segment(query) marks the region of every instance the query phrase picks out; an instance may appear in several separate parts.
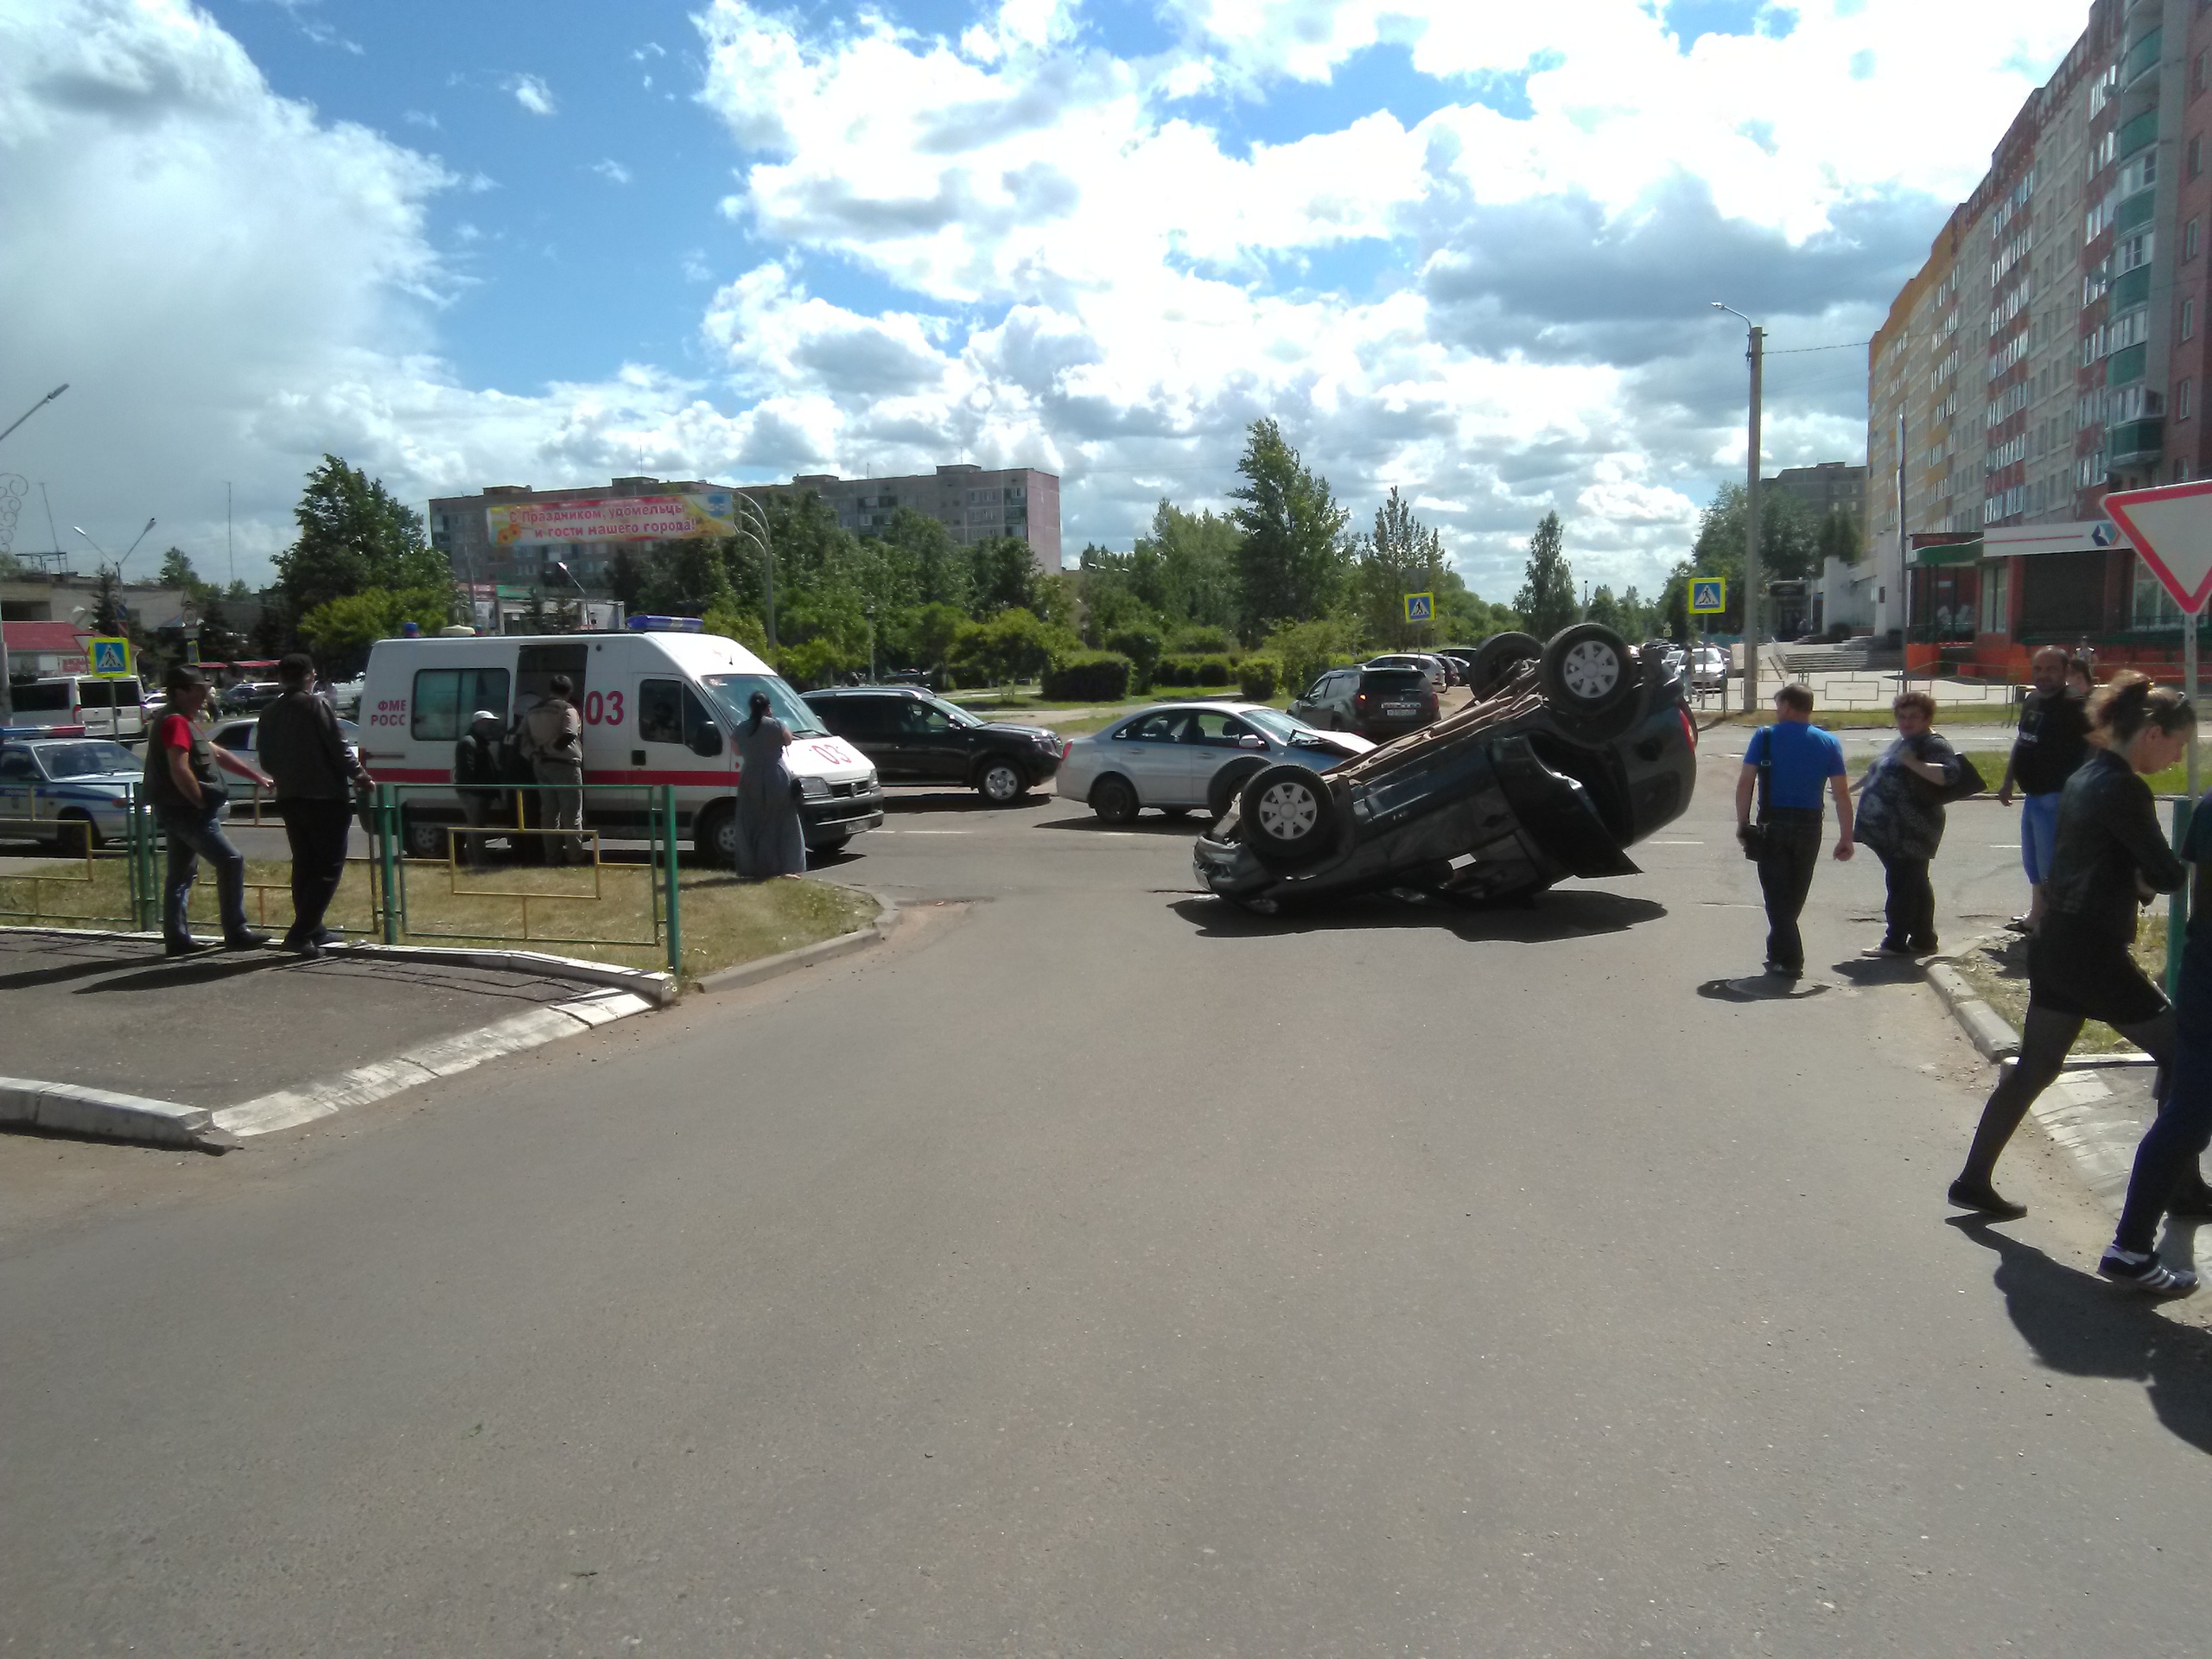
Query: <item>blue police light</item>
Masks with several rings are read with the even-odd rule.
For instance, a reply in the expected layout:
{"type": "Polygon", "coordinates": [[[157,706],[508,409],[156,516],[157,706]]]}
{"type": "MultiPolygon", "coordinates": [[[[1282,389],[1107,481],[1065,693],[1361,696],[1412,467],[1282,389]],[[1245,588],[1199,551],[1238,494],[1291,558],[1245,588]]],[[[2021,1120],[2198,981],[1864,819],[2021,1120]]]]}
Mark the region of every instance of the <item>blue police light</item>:
{"type": "Polygon", "coordinates": [[[626,626],[630,630],[640,632],[675,632],[698,633],[704,632],[702,620],[698,618],[662,615],[632,615],[627,619],[626,626]]]}

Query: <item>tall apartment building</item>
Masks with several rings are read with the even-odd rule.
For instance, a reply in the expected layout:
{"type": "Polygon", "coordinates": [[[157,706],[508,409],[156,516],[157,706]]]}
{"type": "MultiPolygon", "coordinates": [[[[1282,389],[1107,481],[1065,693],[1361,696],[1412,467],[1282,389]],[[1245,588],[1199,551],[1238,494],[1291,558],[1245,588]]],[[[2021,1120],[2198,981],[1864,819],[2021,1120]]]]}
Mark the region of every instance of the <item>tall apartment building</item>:
{"type": "Polygon", "coordinates": [[[798,475],[789,485],[741,486],[637,476],[613,479],[607,486],[539,490],[523,486],[490,486],[473,495],[430,499],[428,519],[431,544],[445,553],[458,579],[482,589],[563,585],[549,574],[552,564],[563,563],[586,588],[600,583],[618,546],[645,547],[681,533],[717,533],[718,524],[734,522],[729,498],[816,493],[836,512],[839,525],[861,537],[882,531],[900,505],[914,508],[942,521],[963,546],[999,536],[1027,541],[1039,568],[1052,574],[1062,569],[1058,478],[1027,468],[987,470],[969,463],[939,467],[931,474],[855,480],[823,474],[798,475]]]}
{"type": "Polygon", "coordinates": [[[2030,647],[2047,640],[2097,643],[2105,659],[2165,661],[2177,647],[2178,616],[2100,507],[2107,491],[2202,476],[2209,460],[2198,390],[2204,378],[2205,227],[2212,214],[2205,131],[2212,126],[2212,7],[2204,0],[2094,0],[2082,33],[2050,80],[2022,105],[1974,193],[1952,212],[1922,269],[1899,293],[1870,348],[1868,560],[1862,568],[1877,631],[1909,627],[1915,661],[1942,658],[2016,672],[2030,647]]]}

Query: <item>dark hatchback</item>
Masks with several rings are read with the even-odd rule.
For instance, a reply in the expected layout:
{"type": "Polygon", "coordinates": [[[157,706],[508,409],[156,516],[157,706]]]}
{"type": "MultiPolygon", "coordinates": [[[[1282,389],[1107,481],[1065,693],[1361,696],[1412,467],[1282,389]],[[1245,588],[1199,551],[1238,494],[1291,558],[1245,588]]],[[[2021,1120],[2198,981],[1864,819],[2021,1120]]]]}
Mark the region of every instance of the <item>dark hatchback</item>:
{"type": "Polygon", "coordinates": [[[974,788],[991,804],[1006,804],[1053,777],[1059,766],[1062,745],[1058,734],[1043,728],[989,722],[918,687],[832,688],[807,694],[804,700],[829,730],[860,750],[876,767],[883,784],[938,784],[974,788]]]}
{"type": "Polygon", "coordinates": [[[1567,628],[1547,645],[1522,635],[1499,635],[1471,676],[1490,695],[1432,725],[1322,774],[1288,766],[1268,766],[1246,779],[1232,809],[1194,845],[1195,874],[1211,893],[1262,911],[1296,899],[1401,887],[1484,900],[1529,896],[1563,879],[1637,874],[1625,849],[1680,816],[1688,806],[1695,779],[1695,734],[1680,671],[1659,653],[1636,653],[1608,629],[1586,622],[1567,628]]]}
{"type": "Polygon", "coordinates": [[[1319,729],[1349,731],[1379,742],[1424,727],[1438,718],[1440,702],[1428,674],[1418,667],[1354,667],[1328,671],[1288,707],[1290,715],[1319,729]]]}

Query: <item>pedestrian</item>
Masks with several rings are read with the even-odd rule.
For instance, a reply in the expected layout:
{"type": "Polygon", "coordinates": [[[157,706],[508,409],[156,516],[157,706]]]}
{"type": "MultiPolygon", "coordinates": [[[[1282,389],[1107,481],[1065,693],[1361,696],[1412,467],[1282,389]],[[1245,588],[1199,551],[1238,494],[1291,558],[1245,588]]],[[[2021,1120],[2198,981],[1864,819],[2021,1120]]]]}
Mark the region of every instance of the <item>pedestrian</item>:
{"type": "MultiPolygon", "coordinates": [[[[1948,1191],[1951,1203],[1995,1218],[2017,1218],[2026,1208],[2003,1198],[1993,1185],[1996,1162],[2030,1106],[2057,1075],[2085,1020],[2101,1019],[2152,1058],[2159,1071],[2153,1095],[2164,1103],[2177,1046],[2176,1017],[2164,995],[2131,956],[2139,907],[2148,893],[2174,891],[2187,874],[2158,826],[2153,798],[2143,777],[2174,763],[2194,734],[2195,713],[2184,696],[2125,671],[2096,694],[2089,709],[2092,730],[2101,738],[2062,791],[2053,861],[2045,875],[2045,917],[2029,943],[2029,1002],[2023,1021],[2020,1054],[1988,1098],[1963,1167],[1948,1191]]],[[[2152,1292],[2171,1293],[2195,1281],[2138,1248],[2145,1235],[2139,1207],[2126,1244],[2115,1243],[2099,1268],[2107,1276],[2152,1292]]],[[[2160,1200],[2212,1211],[2212,1197],[2200,1179],[2169,1184],[2160,1200]]],[[[2157,1156],[2165,1158],[2188,1126],[2184,1116],[2161,1138],[2157,1156]]],[[[2151,1198],[2154,1173],[2145,1173],[2145,1203],[2151,1198]]]]}
{"type": "Polygon", "coordinates": [[[803,874],[806,867],[804,837],[791,774],[784,753],[793,740],[787,726],[772,716],[767,693],[755,690],[748,700],[749,718],[739,725],[735,742],[740,769],[735,822],[735,868],[740,878],[757,881],[777,876],[803,874]]]}
{"type": "Polygon", "coordinates": [[[1840,831],[1834,857],[1849,861],[1854,849],[1853,815],[1841,745],[1830,733],[1809,724],[1815,701],[1809,687],[1787,683],[1775,694],[1776,721],[1751,734],[1735,792],[1738,840],[1756,860],[1769,923],[1764,967],[1769,974],[1794,981],[1802,976],[1803,947],[1798,924],[1816,866],[1822,835],[1824,789],[1834,797],[1840,831]],[[1758,828],[1751,827],[1754,791],[1759,795],[1758,828]]]}
{"type": "Polygon", "coordinates": [[[1875,853],[1886,872],[1885,929],[1882,942],[1866,955],[1897,957],[1933,954],[1938,947],[1929,866],[1939,848],[1945,827],[1943,792],[1959,778],[1959,761],[1947,740],[1932,730],[1935,702],[1928,692],[1907,690],[1892,700],[1897,736],[1859,782],[1858,838],[1875,853]]]}
{"type": "Polygon", "coordinates": [[[2212,1141],[2212,792],[2198,801],[2180,856],[2194,868],[2193,893],[2173,1014],[2176,1043],[2171,1072],[2153,1122],[2139,1144],[2114,1238],[2100,1271],[2159,1294],[2184,1294],[2194,1287],[2194,1276],[2154,1262],[2155,1235],[2161,1217],[2169,1213],[2184,1219],[2212,1218],[2212,1194],[2202,1173],[2201,1155],[2212,1141]]]}
{"type": "MultiPolygon", "coordinates": [[[[503,786],[506,768],[499,715],[493,710],[475,710],[467,730],[456,744],[452,779],[470,830],[480,832],[486,825],[506,821],[509,796],[503,786]]],[[[481,869],[489,863],[488,836],[475,832],[460,836],[461,862],[470,870],[481,869]]]]}
{"type": "Polygon", "coordinates": [[[242,950],[265,946],[269,938],[248,925],[244,909],[245,858],[224,835],[219,820],[228,793],[205,732],[194,723],[208,700],[208,682],[189,665],[178,665],[166,674],[167,709],[148,735],[143,790],[168,848],[162,912],[165,953],[181,957],[214,948],[193,938],[186,914],[200,860],[204,858],[215,871],[225,948],[242,950]]]}
{"type": "MultiPolygon", "coordinates": [[[[549,683],[550,696],[537,702],[523,718],[523,747],[538,784],[543,823],[552,830],[574,832],[581,830],[582,803],[582,718],[570,698],[575,685],[567,675],[554,675],[549,683]]],[[[572,834],[556,834],[547,837],[549,861],[558,865],[582,860],[581,840],[572,834]]]]}
{"type": "Polygon", "coordinates": [[[260,764],[274,780],[277,811],[284,824],[291,855],[294,918],[281,947],[312,959],[343,939],[324,925],[326,914],[343,878],[352,823],[353,796],[369,788],[372,780],[340,734],[331,704],[317,694],[314,663],[305,653],[292,653],[277,664],[283,691],[258,716],[256,749],[260,764]]]}
{"type": "Polygon", "coordinates": [[[2023,704],[2017,735],[1997,797],[2001,804],[2011,806],[2016,789],[2021,793],[2022,862],[2031,887],[2031,907],[2009,923],[2015,931],[2031,932],[2042,918],[2044,902],[2043,886],[2055,845],[2059,795],[2067,779],[2087,756],[2088,724],[2084,697],[2073,690],[2069,670],[2079,661],[2055,645],[2037,649],[2031,665],[2032,691],[2023,704]]]}

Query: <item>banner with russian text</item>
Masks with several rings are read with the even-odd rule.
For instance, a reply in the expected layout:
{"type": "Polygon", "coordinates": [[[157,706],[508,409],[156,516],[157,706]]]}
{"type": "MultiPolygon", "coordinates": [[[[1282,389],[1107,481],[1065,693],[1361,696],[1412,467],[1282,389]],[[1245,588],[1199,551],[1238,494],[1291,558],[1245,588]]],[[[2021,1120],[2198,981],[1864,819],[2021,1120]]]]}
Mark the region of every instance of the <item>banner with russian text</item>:
{"type": "Polygon", "coordinates": [[[519,502],[486,506],[487,534],[495,546],[520,546],[629,540],[671,540],[729,536],[735,529],[735,510],[730,492],[707,492],[639,496],[582,498],[562,501],[519,502]]]}

